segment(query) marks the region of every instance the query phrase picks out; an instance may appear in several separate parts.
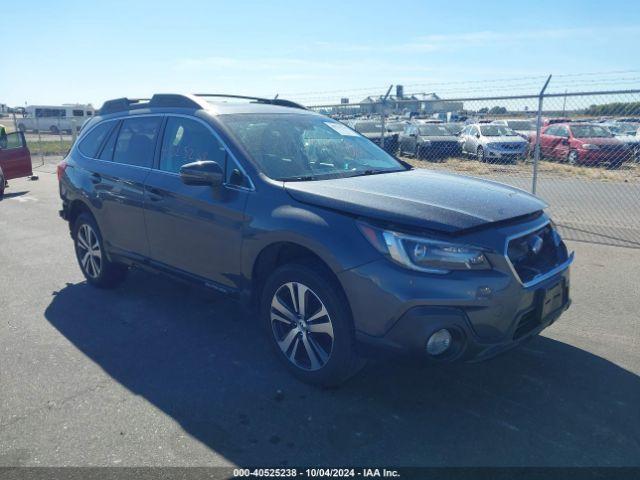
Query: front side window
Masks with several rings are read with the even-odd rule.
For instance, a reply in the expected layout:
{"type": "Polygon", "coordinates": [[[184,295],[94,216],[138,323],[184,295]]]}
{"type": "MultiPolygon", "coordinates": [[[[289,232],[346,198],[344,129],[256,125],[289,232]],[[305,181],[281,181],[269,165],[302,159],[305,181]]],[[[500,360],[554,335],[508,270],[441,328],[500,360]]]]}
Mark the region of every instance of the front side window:
{"type": "Polygon", "coordinates": [[[86,156],[91,158],[95,158],[104,140],[107,136],[115,122],[105,122],[98,125],[89,132],[80,142],[78,146],[81,153],[86,156]]]}
{"type": "Polygon", "coordinates": [[[114,162],[135,166],[150,168],[152,166],[156,140],[162,118],[158,116],[153,116],[149,117],[128,118],[123,121],[116,143],[113,159],[114,162]]]}
{"type": "Polygon", "coordinates": [[[160,170],[168,172],[178,173],[181,166],[188,163],[207,160],[215,160],[224,171],[226,154],[224,149],[211,131],[198,121],[182,117],[169,117],[165,130],[160,157],[160,170]]]}
{"type": "Polygon", "coordinates": [[[407,170],[404,166],[369,140],[340,123],[326,117],[306,114],[290,113],[285,114],[229,114],[218,116],[245,149],[253,162],[270,178],[281,180],[317,180],[325,178],[336,178],[407,170]]]}
{"type": "Polygon", "coordinates": [[[7,134],[0,134],[0,149],[7,149],[5,150],[24,148],[24,142],[23,135],[20,131],[7,134]]]}

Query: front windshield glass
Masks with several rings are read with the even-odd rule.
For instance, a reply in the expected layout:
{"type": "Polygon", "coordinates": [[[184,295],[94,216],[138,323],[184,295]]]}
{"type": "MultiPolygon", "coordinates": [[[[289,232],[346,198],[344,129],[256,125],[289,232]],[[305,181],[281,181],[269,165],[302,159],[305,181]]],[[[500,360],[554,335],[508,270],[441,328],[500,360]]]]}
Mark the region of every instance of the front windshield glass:
{"type": "Polygon", "coordinates": [[[603,127],[595,125],[575,125],[570,127],[574,137],[579,138],[603,138],[612,137],[611,133],[603,127]]]}
{"type": "Polygon", "coordinates": [[[354,124],[354,129],[361,133],[380,133],[382,129],[382,124],[375,122],[358,122],[354,124]]]}
{"type": "Polygon", "coordinates": [[[508,127],[514,130],[530,131],[535,130],[535,127],[532,122],[531,122],[524,120],[517,120],[511,121],[507,121],[508,127]]]}
{"type": "Polygon", "coordinates": [[[420,125],[419,128],[420,135],[425,136],[450,136],[451,134],[444,125],[434,124],[427,124],[425,125],[420,125]]]}
{"type": "Polygon", "coordinates": [[[369,140],[342,124],[323,116],[291,113],[293,114],[227,114],[219,117],[251,157],[255,164],[270,178],[280,180],[314,180],[407,170],[404,166],[369,140]]]}
{"type": "Polygon", "coordinates": [[[517,134],[510,128],[506,126],[490,124],[491,125],[481,125],[480,129],[483,136],[517,136],[517,134]]]}

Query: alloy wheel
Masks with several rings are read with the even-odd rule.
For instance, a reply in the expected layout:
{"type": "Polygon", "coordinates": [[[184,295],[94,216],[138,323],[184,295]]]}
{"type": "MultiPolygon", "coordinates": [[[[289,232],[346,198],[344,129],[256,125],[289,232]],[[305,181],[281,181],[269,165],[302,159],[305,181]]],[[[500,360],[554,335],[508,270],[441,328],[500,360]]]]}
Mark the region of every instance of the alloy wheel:
{"type": "Polygon", "coordinates": [[[78,258],[83,271],[90,277],[95,279],[99,277],[102,269],[102,257],[101,250],[97,235],[90,225],[85,223],[80,226],[77,234],[77,238],[76,242],[78,251],[78,258]]]}
{"type": "Polygon", "coordinates": [[[298,282],[289,282],[280,286],[273,295],[270,312],[270,318],[273,335],[282,353],[298,368],[309,371],[319,370],[326,365],[329,360],[333,348],[334,334],[331,318],[324,304],[317,294],[307,286],[298,282]]]}
{"type": "Polygon", "coordinates": [[[571,151],[568,156],[568,163],[571,165],[576,165],[577,163],[577,152],[575,151],[571,151]]]}

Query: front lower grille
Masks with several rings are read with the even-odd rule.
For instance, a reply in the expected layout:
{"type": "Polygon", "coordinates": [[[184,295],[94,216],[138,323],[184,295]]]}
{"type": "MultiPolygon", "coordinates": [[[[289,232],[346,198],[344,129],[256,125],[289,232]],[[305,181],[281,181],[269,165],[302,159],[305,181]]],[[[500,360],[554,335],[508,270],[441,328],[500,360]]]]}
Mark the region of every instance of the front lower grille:
{"type": "Polygon", "coordinates": [[[550,223],[541,228],[510,240],[507,247],[507,256],[520,280],[524,285],[538,276],[546,273],[568,260],[568,252],[566,246],[550,223]]]}

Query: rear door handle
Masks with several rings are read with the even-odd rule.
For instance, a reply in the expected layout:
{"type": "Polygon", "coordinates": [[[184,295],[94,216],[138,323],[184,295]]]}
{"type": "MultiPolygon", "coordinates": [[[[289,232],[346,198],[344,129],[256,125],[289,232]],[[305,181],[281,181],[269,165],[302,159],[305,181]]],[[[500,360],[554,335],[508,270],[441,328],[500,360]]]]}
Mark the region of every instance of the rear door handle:
{"type": "Polygon", "coordinates": [[[159,189],[151,188],[147,188],[147,195],[150,201],[160,201],[165,197],[159,189]]]}
{"type": "Polygon", "coordinates": [[[90,177],[91,178],[91,182],[95,184],[101,183],[102,179],[101,175],[97,173],[93,173],[90,177]]]}

